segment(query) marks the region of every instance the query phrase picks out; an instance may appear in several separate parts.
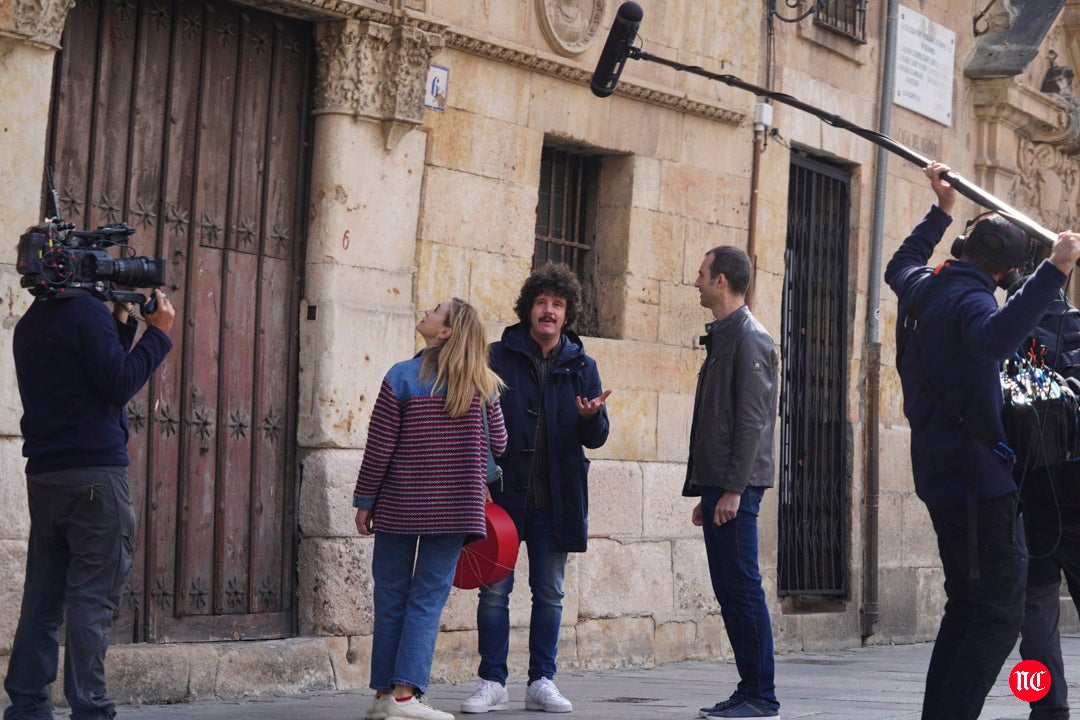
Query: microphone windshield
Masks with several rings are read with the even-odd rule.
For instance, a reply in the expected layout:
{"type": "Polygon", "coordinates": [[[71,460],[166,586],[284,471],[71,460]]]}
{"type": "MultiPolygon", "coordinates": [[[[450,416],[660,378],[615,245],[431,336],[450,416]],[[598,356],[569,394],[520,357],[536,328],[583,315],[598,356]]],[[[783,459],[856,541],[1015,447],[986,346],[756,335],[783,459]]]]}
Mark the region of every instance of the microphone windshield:
{"type": "Polygon", "coordinates": [[[590,84],[592,92],[599,97],[607,97],[614,92],[624,65],[637,34],[637,30],[643,17],[642,7],[636,2],[629,1],[623,3],[619,8],[598,62],[590,84]]]}

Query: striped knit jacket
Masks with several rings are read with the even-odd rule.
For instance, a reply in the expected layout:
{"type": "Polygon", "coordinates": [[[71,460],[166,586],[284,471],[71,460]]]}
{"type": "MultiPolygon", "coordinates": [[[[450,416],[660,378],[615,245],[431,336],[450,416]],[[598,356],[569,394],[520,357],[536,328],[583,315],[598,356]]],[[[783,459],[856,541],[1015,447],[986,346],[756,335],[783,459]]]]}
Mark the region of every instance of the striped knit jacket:
{"type": "MultiPolygon", "coordinates": [[[[445,392],[432,393],[433,381],[419,378],[422,354],[413,359],[395,364],[385,376],[371,417],[366,448],[354,492],[353,507],[369,509],[374,508],[373,529],[377,532],[412,535],[460,533],[483,538],[486,534],[484,505],[487,462],[479,393],[474,399],[470,410],[461,418],[450,418],[444,410],[445,392]]],[[[495,455],[501,455],[506,447],[507,435],[500,403],[497,395],[486,407],[488,414],[490,444],[495,455]]]]}

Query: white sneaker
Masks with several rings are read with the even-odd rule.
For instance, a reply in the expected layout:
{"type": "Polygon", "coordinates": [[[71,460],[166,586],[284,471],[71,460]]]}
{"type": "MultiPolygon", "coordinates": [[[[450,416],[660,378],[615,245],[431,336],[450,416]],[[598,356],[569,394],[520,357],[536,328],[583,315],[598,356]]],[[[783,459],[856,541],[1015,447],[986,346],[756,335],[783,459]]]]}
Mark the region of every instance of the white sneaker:
{"type": "Polygon", "coordinates": [[[409,718],[415,720],[455,720],[454,715],[435,709],[420,695],[414,695],[404,702],[393,699],[386,705],[386,718],[409,718]]]}
{"type": "Polygon", "coordinates": [[[509,706],[508,694],[505,686],[495,681],[481,680],[472,695],[461,703],[461,713],[485,713],[491,711],[498,711],[507,710],[509,706]]]}
{"type": "Polygon", "coordinates": [[[573,708],[571,702],[562,695],[551,679],[541,678],[527,686],[525,701],[525,709],[556,713],[571,712],[573,708]]]}
{"type": "Polygon", "coordinates": [[[387,716],[387,703],[393,701],[393,697],[391,693],[385,693],[375,698],[371,706],[365,715],[363,720],[384,720],[387,716]]]}

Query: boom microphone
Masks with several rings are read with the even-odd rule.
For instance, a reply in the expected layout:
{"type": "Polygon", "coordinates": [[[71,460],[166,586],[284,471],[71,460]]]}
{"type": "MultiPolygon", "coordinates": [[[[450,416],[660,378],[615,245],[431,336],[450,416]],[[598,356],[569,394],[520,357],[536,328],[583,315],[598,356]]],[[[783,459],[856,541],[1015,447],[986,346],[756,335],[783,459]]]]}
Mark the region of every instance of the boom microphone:
{"type": "Polygon", "coordinates": [[[614,92],[643,17],[642,8],[635,2],[627,1],[620,6],[597,64],[590,86],[593,93],[600,98],[609,96],[614,92]]]}

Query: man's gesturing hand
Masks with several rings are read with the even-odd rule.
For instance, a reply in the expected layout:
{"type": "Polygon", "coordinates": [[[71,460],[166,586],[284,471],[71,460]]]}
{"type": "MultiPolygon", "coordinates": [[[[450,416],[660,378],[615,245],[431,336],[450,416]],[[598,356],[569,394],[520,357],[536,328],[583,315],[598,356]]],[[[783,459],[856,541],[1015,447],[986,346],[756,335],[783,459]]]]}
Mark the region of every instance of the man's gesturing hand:
{"type": "Polygon", "coordinates": [[[594,419],[605,405],[605,401],[612,391],[608,390],[601,395],[593,399],[589,399],[576,396],[577,411],[582,418],[588,420],[594,419]]]}

